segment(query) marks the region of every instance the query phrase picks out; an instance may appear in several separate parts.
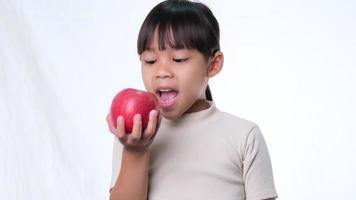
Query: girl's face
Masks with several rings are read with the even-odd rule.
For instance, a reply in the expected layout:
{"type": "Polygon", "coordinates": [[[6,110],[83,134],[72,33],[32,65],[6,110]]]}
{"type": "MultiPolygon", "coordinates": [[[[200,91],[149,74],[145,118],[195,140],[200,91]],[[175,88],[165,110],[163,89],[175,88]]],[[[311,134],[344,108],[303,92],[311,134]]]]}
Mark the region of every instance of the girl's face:
{"type": "Polygon", "coordinates": [[[206,108],[205,93],[209,77],[208,74],[208,62],[200,52],[196,50],[186,49],[175,49],[167,47],[165,50],[159,50],[158,45],[158,35],[156,30],[149,48],[140,55],[140,59],[142,68],[142,76],[146,90],[155,94],[159,99],[161,110],[161,114],[168,119],[176,119],[186,112],[192,112],[201,110],[206,108]]]}

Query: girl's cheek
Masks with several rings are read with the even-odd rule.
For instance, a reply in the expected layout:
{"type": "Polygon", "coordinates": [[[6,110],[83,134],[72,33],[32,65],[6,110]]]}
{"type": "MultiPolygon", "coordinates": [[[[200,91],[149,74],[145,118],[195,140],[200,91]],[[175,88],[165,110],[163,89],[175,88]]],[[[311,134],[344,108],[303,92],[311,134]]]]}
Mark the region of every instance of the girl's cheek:
{"type": "Polygon", "coordinates": [[[143,79],[147,79],[150,75],[150,70],[145,67],[142,67],[141,71],[142,70],[141,74],[142,72],[142,75],[143,79]]]}
{"type": "Polygon", "coordinates": [[[147,91],[150,91],[154,89],[152,89],[153,87],[153,79],[151,75],[147,72],[143,72],[142,76],[143,78],[143,82],[147,91]]]}

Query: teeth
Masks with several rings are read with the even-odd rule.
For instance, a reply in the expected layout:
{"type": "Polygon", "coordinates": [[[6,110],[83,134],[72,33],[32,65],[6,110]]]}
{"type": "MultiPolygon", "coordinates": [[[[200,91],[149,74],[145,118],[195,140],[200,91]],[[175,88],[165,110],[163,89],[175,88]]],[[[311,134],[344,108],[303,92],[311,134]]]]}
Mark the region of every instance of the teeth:
{"type": "Polygon", "coordinates": [[[172,90],[170,89],[162,89],[158,91],[162,92],[168,92],[172,90]]]}
{"type": "Polygon", "coordinates": [[[157,93],[160,97],[163,93],[168,92],[175,91],[172,89],[159,89],[158,88],[157,93]]]}

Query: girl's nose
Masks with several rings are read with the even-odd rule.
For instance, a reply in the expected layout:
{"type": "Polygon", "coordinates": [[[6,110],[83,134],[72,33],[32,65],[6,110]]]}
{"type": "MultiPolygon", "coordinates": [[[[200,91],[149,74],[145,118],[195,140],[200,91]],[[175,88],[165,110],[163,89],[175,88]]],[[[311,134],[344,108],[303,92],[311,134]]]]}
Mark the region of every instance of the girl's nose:
{"type": "Polygon", "coordinates": [[[172,78],[173,74],[172,76],[172,73],[164,69],[161,69],[157,72],[156,77],[157,78],[164,79],[168,78],[172,78]]]}
{"type": "Polygon", "coordinates": [[[172,78],[173,77],[173,73],[170,70],[168,66],[167,68],[167,63],[161,63],[156,73],[156,78],[164,79],[168,78],[172,78]]]}

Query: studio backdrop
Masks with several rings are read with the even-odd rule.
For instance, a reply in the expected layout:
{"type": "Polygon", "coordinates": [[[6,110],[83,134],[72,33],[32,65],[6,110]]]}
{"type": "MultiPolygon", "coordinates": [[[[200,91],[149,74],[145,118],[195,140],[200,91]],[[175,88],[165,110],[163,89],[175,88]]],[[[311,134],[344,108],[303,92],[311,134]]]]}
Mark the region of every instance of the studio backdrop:
{"type": "MultiPolygon", "coordinates": [[[[149,10],[160,1],[76,0],[0,0],[0,200],[108,200],[111,175],[112,148],[114,136],[109,132],[105,119],[112,99],[117,92],[128,87],[144,89],[141,79],[140,64],[136,50],[136,40],[140,26],[149,10]]],[[[202,2],[210,7],[219,21],[221,30],[221,48],[225,55],[223,71],[209,82],[217,108],[255,122],[260,126],[269,148],[277,191],[281,200],[352,200],[356,199],[354,179],[356,179],[356,113],[356,3],[352,0],[338,0],[264,1],[219,1],[207,0],[202,2]]]]}

